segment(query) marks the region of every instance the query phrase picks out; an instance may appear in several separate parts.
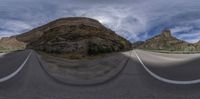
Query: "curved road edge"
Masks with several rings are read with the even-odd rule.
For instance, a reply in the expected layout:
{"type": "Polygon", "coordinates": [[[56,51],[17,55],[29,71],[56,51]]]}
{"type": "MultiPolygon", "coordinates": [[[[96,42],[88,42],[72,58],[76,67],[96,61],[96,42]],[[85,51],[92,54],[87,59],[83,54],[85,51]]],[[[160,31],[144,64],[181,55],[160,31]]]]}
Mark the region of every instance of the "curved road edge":
{"type": "Polygon", "coordinates": [[[25,60],[17,70],[7,76],[6,76],[2,78],[0,78],[0,83],[4,82],[12,78],[18,74],[23,68],[27,62],[30,57],[32,53],[32,51],[30,51],[30,52],[26,59],[25,60]]]}
{"type": "Polygon", "coordinates": [[[139,61],[142,65],[145,70],[146,71],[153,77],[158,80],[166,83],[173,84],[185,85],[194,84],[200,83],[200,79],[193,80],[187,81],[185,81],[173,80],[162,77],[154,73],[146,66],[138,55],[136,51],[134,49],[134,52],[139,61]]]}

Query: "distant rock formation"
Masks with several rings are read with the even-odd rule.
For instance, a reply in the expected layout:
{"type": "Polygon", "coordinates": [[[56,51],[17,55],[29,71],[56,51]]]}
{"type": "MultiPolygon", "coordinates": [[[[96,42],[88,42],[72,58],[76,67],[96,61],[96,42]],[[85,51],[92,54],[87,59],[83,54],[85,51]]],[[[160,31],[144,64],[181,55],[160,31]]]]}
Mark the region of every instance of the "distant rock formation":
{"type": "Polygon", "coordinates": [[[133,43],[133,48],[137,48],[146,42],[142,41],[137,41],[133,43]]]}
{"type": "Polygon", "coordinates": [[[92,55],[103,53],[115,52],[119,51],[123,51],[131,49],[131,43],[125,39],[117,35],[116,33],[109,29],[104,26],[96,20],[88,18],[82,17],[71,17],[67,18],[61,18],[34,29],[25,33],[18,35],[17,35],[10,37],[2,38],[0,41],[0,50],[3,49],[14,49],[12,50],[18,49],[31,48],[36,50],[43,51],[49,53],[64,54],[62,53],[69,54],[75,54],[83,56],[92,55]]]}
{"type": "Polygon", "coordinates": [[[26,45],[24,42],[22,42],[18,41],[15,37],[3,37],[5,38],[1,38],[0,41],[0,51],[13,51],[18,50],[25,49],[26,45]]]}
{"type": "Polygon", "coordinates": [[[199,47],[194,45],[196,44],[192,44],[176,38],[171,35],[171,31],[167,29],[167,30],[162,31],[162,33],[154,37],[147,40],[142,44],[137,47],[138,48],[143,49],[158,50],[162,50],[177,51],[191,51],[200,50],[200,49],[197,48],[199,47]]]}

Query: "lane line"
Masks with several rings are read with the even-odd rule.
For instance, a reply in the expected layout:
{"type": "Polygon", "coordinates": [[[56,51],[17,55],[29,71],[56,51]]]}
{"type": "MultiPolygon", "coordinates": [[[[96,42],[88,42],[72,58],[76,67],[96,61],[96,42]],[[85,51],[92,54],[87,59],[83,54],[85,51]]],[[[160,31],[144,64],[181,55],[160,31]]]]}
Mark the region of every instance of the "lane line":
{"type": "Polygon", "coordinates": [[[0,58],[2,57],[7,53],[0,53],[0,58]]]}
{"type": "Polygon", "coordinates": [[[139,61],[142,65],[145,70],[146,71],[153,77],[158,80],[166,83],[175,84],[179,84],[183,85],[190,84],[195,84],[200,83],[200,79],[195,80],[185,81],[173,80],[162,77],[154,73],[149,69],[148,68],[142,61],[141,58],[140,58],[135,50],[133,50],[135,54],[139,61]]]}
{"type": "Polygon", "coordinates": [[[0,79],[0,83],[1,83],[10,79],[19,73],[25,65],[28,60],[30,57],[32,53],[32,51],[31,51],[25,60],[17,70],[5,77],[1,78],[0,79]]]}

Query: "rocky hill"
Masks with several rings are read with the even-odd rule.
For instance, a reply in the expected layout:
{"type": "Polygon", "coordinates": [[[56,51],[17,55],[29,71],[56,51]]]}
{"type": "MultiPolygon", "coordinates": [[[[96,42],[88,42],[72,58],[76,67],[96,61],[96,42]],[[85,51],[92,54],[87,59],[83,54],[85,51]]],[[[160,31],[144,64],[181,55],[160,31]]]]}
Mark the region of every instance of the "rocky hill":
{"type": "Polygon", "coordinates": [[[24,49],[25,47],[30,48],[37,50],[44,51],[50,53],[68,53],[70,52],[72,54],[77,53],[86,55],[86,53],[91,55],[94,54],[112,52],[120,51],[130,49],[131,45],[128,41],[121,37],[116,34],[116,33],[109,29],[104,26],[96,20],[88,18],[82,17],[70,17],[68,18],[61,18],[41,26],[25,33],[18,35],[14,35],[16,36],[2,38],[0,41],[0,50],[6,50],[10,49],[14,50],[19,49],[24,49]]]}
{"type": "Polygon", "coordinates": [[[30,43],[36,41],[42,36],[44,32],[56,27],[58,27],[64,25],[72,25],[85,24],[98,27],[103,27],[103,25],[102,25],[97,21],[93,19],[80,17],[71,17],[67,18],[63,18],[59,19],[56,20],[41,26],[25,33],[19,35],[13,36],[18,40],[23,42],[30,43]]]}
{"type": "Polygon", "coordinates": [[[113,31],[105,27],[95,20],[87,18],[81,18],[77,17],[79,18],[67,18],[59,20],[58,21],[54,23],[59,23],[58,25],[54,26],[50,25],[49,27],[52,28],[43,32],[41,37],[39,39],[29,43],[27,47],[33,49],[44,52],[52,54],[56,54],[58,55],[76,58],[85,57],[98,54],[105,53],[116,52],[121,51],[130,50],[132,46],[130,42],[123,38],[119,36],[113,31]]]}
{"type": "Polygon", "coordinates": [[[17,40],[16,38],[12,37],[5,37],[1,39],[0,40],[0,52],[8,51],[12,51],[24,49],[26,46],[26,44],[17,40]]]}
{"type": "Polygon", "coordinates": [[[158,50],[162,50],[177,51],[191,51],[198,50],[198,46],[197,46],[194,44],[189,43],[182,40],[176,38],[171,35],[171,31],[169,30],[164,30],[162,33],[156,36],[145,41],[144,43],[137,47],[138,48],[143,49],[158,50]]]}
{"type": "Polygon", "coordinates": [[[200,39],[199,41],[194,44],[196,45],[200,45],[200,39]]]}

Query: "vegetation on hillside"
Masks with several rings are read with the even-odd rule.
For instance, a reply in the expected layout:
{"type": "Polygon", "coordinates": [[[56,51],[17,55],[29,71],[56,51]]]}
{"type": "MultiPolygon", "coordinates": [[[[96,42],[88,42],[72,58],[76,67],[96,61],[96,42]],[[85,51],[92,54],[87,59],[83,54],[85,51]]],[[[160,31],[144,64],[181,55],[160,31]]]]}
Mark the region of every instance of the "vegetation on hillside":
{"type": "Polygon", "coordinates": [[[73,20],[69,19],[65,19],[65,23],[65,24],[52,28],[44,32],[42,36],[36,41],[29,43],[27,47],[36,50],[44,52],[51,54],[64,55],[72,57],[75,56],[75,57],[79,56],[79,58],[97,55],[100,54],[115,52],[130,50],[132,47],[131,43],[125,39],[116,34],[115,32],[107,28],[102,25],[97,21],[92,20],[94,19],[82,18],[83,19],[77,18],[73,18],[73,20]],[[72,20],[70,21],[66,21],[67,20],[72,20]]]}

